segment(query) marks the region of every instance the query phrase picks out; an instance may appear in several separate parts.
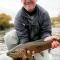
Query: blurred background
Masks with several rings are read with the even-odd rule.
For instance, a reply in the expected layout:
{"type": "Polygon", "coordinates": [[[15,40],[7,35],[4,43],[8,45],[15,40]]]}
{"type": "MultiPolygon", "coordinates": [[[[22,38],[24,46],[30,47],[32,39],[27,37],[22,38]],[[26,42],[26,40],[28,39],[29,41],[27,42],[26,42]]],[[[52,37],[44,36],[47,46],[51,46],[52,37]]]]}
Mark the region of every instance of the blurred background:
{"type": "MultiPolygon", "coordinates": [[[[14,29],[14,19],[17,13],[22,6],[21,1],[19,0],[0,0],[0,55],[6,52],[7,50],[7,48],[4,42],[4,37],[5,33],[9,32],[10,30],[14,29]]],[[[38,4],[47,10],[49,14],[51,19],[52,29],[52,34],[55,35],[59,36],[60,38],[60,0],[38,0],[37,3],[38,4]]],[[[56,49],[55,51],[57,51],[56,49]]],[[[59,54],[59,56],[60,56],[60,55],[59,54]]]]}

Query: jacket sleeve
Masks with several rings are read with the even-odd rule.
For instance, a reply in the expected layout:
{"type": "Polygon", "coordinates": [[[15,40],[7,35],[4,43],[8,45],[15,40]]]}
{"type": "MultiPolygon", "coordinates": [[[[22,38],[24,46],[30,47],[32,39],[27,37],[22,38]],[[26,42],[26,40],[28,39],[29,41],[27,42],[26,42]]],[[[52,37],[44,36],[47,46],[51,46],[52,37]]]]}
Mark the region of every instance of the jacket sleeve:
{"type": "Polygon", "coordinates": [[[42,33],[41,38],[45,38],[46,37],[51,36],[51,21],[48,13],[46,11],[42,16],[42,20],[41,31],[41,35],[42,33]]]}
{"type": "Polygon", "coordinates": [[[28,40],[28,35],[27,30],[24,25],[23,23],[22,16],[21,18],[18,14],[15,19],[14,25],[15,24],[16,31],[18,38],[18,43],[26,43],[28,40]]]}

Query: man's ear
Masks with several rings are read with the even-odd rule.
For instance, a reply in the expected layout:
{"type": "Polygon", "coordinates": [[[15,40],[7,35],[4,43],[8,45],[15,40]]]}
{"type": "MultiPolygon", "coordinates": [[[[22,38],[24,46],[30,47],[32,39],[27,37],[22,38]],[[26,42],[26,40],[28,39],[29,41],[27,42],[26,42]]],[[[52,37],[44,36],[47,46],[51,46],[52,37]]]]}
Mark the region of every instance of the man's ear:
{"type": "Polygon", "coordinates": [[[38,0],[36,0],[36,1],[37,1],[38,0]]]}
{"type": "Polygon", "coordinates": [[[22,0],[21,1],[22,3],[22,0]]]}
{"type": "Polygon", "coordinates": [[[38,1],[36,0],[35,0],[36,2],[38,1]]]}

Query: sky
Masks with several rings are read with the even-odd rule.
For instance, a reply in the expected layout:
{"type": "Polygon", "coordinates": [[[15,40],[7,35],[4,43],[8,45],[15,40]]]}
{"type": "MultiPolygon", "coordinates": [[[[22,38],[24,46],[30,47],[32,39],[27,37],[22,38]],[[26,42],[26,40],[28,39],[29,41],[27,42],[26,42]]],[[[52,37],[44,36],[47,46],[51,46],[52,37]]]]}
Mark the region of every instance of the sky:
{"type": "MultiPolygon", "coordinates": [[[[14,20],[15,16],[21,7],[22,7],[21,0],[0,0],[0,13],[3,12],[8,14],[12,16],[13,19],[11,20],[14,20]]],[[[60,0],[37,0],[37,4],[38,4],[48,11],[48,12],[51,18],[53,16],[58,16],[56,15],[60,14],[60,0]]]]}

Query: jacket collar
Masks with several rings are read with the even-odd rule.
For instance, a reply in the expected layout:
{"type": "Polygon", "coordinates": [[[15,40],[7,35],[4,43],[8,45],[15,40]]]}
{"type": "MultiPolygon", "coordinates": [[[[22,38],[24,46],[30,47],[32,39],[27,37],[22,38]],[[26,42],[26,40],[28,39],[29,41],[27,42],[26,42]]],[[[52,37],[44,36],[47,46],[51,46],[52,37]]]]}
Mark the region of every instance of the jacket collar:
{"type": "MultiPolygon", "coordinates": [[[[24,7],[22,7],[21,12],[21,16],[28,18],[30,18],[29,14],[24,10],[24,7]]],[[[36,7],[38,8],[37,4],[36,7]]]]}

